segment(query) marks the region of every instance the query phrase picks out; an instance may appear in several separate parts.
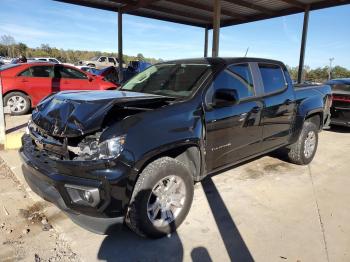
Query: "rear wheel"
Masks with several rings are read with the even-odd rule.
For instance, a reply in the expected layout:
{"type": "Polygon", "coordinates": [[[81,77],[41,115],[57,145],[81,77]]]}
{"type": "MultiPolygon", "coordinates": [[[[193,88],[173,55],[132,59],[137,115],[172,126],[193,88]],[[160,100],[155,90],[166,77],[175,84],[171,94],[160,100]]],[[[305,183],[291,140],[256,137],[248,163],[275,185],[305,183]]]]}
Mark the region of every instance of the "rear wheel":
{"type": "Polygon", "coordinates": [[[137,181],[130,204],[128,214],[126,220],[127,225],[135,232],[140,235],[155,238],[162,237],[175,231],[179,225],[183,222],[189,211],[193,197],[193,180],[187,168],[180,162],[172,158],[167,157],[163,157],[149,164],[140,175],[137,181]]]}
{"type": "Polygon", "coordinates": [[[94,68],[96,67],[95,64],[88,64],[87,66],[94,68]]]}
{"type": "Polygon", "coordinates": [[[26,94],[19,92],[11,92],[4,97],[4,105],[9,107],[11,115],[22,115],[27,114],[31,106],[30,100],[26,94]]]}
{"type": "Polygon", "coordinates": [[[314,157],[317,149],[318,143],[318,131],[317,126],[313,122],[306,120],[304,123],[303,128],[299,136],[298,141],[288,147],[289,150],[288,155],[289,160],[293,163],[301,165],[306,165],[310,163],[314,157]]]}

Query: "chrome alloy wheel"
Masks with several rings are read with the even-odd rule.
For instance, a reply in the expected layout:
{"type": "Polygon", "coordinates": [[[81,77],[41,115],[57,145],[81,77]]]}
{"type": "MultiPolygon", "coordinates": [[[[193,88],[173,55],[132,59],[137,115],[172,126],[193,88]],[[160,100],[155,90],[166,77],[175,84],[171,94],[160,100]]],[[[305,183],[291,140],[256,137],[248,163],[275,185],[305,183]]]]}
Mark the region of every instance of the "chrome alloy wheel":
{"type": "Polygon", "coordinates": [[[183,179],[175,175],[171,175],[166,177],[161,180],[155,185],[149,198],[147,204],[147,211],[148,217],[154,226],[159,227],[163,227],[168,225],[174,221],[180,213],[183,208],[185,202],[186,194],[186,188],[183,179]]]}
{"type": "Polygon", "coordinates": [[[314,131],[309,131],[306,138],[304,142],[304,155],[306,158],[310,158],[314,152],[316,145],[316,135],[314,131]]]}
{"type": "Polygon", "coordinates": [[[25,109],[27,105],[27,102],[23,97],[19,96],[12,96],[8,99],[7,104],[9,107],[11,112],[18,113],[23,112],[25,109]]]}

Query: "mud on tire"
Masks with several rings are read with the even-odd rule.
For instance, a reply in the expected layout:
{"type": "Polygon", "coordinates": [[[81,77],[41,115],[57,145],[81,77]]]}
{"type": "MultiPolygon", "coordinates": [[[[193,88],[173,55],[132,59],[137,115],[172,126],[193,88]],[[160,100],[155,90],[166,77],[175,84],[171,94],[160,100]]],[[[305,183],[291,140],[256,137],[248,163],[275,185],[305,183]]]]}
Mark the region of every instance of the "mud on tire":
{"type": "MultiPolygon", "coordinates": [[[[152,238],[159,238],[175,231],[179,225],[183,222],[189,211],[193,198],[193,180],[191,175],[187,168],[182,163],[175,159],[168,157],[162,157],[147,165],[140,175],[136,183],[130,203],[128,213],[126,217],[126,223],[133,231],[142,236],[146,236],[152,238]],[[169,223],[162,225],[160,221],[167,221],[162,219],[162,209],[158,213],[150,211],[150,204],[153,200],[154,204],[167,201],[163,199],[163,195],[171,194],[171,192],[177,192],[173,188],[181,187],[184,198],[181,197],[181,205],[178,204],[173,214],[174,220],[168,219],[169,223]],[[175,178],[171,184],[165,183],[172,178],[175,178]],[[162,191],[158,190],[159,187],[163,187],[162,191]],[[166,192],[168,193],[161,194],[158,192],[166,192]],[[163,200],[159,200],[161,197],[163,200]]],[[[174,198],[168,197],[170,199],[174,198]]]]}
{"type": "Polygon", "coordinates": [[[317,150],[318,142],[318,129],[314,122],[307,120],[304,123],[303,127],[298,139],[295,143],[291,145],[287,148],[288,152],[288,157],[289,161],[295,164],[302,165],[307,165],[312,161],[317,150]],[[311,145],[314,143],[314,146],[311,145]]]}

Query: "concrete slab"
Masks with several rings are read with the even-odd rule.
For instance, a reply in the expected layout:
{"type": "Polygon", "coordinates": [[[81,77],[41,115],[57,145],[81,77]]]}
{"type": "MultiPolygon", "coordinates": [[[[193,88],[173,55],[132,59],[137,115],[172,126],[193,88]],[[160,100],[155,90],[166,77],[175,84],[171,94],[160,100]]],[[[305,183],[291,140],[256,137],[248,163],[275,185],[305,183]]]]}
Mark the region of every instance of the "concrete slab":
{"type": "MultiPolygon", "coordinates": [[[[349,175],[350,159],[350,130],[337,129],[320,133],[320,144],[316,157],[310,166],[295,166],[272,156],[266,156],[209,178],[196,185],[194,200],[190,213],[178,232],[167,238],[156,240],[142,239],[126,229],[117,230],[114,235],[104,236],[93,234],[73,224],[61,211],[51,205],[47,211],[49,220],[71,244],[72,249],[85,261],[230,261],[350,261],[350,228],[349,224],[350,214],[348,207],[350,199],[350,179],[349,175]]],[[[15,151],[1,152],[0,156],[11,166],[17,176],[21,177],[18,158],[15,151]]]]}

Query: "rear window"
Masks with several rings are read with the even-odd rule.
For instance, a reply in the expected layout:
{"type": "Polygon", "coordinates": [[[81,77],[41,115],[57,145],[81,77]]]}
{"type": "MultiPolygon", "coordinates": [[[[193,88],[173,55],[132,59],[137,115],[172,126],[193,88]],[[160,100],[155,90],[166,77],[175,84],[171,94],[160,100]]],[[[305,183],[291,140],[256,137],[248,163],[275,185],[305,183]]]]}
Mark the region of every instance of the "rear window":
{"type": "Polygon", "coordinates": [[[259,64],[259,67],[264,87],[264,92],[267,93],[271,93],[276,92],[285,88],[286,84],[285,76],[281,67],[277,65],[269,64],[259,64]]]}
{"type": "Polygon", "coordinates": [[[44,77],[42,78],[49,77],[53,77],[53,67],[51,66],[33,66],[22,72],[19,76],[30,77],[44,77]]]}
{"type": "Polygon", "coordinates": [[[0,71],[2,71],[12,68],[20,66],[20,64],[5,64],[7,65],[0,66],[0,71]]]}

